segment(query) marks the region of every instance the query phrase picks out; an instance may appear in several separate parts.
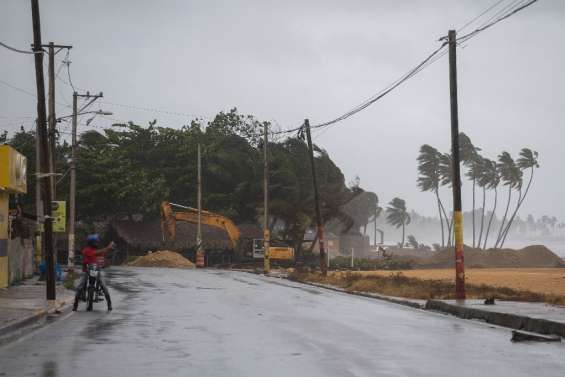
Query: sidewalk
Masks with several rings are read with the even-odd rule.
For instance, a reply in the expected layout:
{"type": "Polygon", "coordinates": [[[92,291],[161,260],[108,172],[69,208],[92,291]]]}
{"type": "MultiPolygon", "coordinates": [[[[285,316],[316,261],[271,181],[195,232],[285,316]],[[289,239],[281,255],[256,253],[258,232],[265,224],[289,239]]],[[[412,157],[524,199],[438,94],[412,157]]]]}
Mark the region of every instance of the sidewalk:
{"type": "Polygon", "coordinates": [[[25,280],[22,284],[0,290],[0,344],[8,338],[12,339],[15,334],[20,330],[40,320],[50,314],[56,313],[71,305],[74,299],[74,292],[67,289],[60,284],[57,284],[56,291],[56,300],[53,302],[48,302],[45,298],[46,292],[45,282],[39,282],[37,277],[25,280]]]}

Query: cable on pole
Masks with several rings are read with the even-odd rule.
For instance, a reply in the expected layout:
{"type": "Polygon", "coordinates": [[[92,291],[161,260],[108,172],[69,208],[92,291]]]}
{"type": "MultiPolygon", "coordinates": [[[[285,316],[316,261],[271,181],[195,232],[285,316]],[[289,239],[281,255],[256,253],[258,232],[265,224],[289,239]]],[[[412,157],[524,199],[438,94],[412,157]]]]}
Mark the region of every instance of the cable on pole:
{"type": "Polygon", "coordinates": [[[16,48],[10,46],[0,41],[0,45],[11,51],[23,54],[32,54],[32,55],[37,54],[41,54],[43,53],[42,49],[41,51],[33,51],[23,50],[16,48]]]}

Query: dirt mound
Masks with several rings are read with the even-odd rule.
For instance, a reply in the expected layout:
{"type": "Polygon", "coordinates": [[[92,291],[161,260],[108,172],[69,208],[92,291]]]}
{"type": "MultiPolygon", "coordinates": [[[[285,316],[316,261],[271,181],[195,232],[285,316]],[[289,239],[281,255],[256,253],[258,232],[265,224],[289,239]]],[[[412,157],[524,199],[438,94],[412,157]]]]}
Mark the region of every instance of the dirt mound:
{"type": "MultiPolygon", "coordinates": [[[[542,245],[533,245],[519,250],[507,249],[494,249],[484,250],[465,247],[464,251],[465,265],[469,267],[487,268],[500,267],[512,267],[516,268],[537,267],[565,267],[561,258],[542,245]]],[[[454,266],[454,248],[448,248],[434,253],[431,257],[419,259],[416,263],[419,267],[445,268],[454,266]]]]}
{"type": "Polygon", "coordinates": [[[160,251],[156,251],[144,256],[141,256],[129,264],[130,266],[141,267],[157,267],[180,268],[186,268],[191,269],[196,267],[192,262],[185,258],[179,253],[167,250],[162,250],[160,251]]]}

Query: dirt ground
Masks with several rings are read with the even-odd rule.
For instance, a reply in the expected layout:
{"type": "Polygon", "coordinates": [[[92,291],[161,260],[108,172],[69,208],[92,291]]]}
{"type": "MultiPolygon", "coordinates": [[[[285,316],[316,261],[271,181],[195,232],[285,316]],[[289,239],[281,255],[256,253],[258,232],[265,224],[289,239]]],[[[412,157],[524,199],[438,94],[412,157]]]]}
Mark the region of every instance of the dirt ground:
{"type": "MultiPolygon", "coordinates": [[[[471,268],[466,270],[466,281],[471,284],[479,285],[483,284],[495,287],[505,287],[520,290],[525,290],[533,292],[552,295],[565,296],[565,268],[471,268]]],[[[427,280],[435,280],[454,281],[454,269],[420,269],[418,270],[386,271],[368,271],[359,273],[365,276],[375,275],[386,276],[400,272],[407,277],[412,277],[427,280]]]]}

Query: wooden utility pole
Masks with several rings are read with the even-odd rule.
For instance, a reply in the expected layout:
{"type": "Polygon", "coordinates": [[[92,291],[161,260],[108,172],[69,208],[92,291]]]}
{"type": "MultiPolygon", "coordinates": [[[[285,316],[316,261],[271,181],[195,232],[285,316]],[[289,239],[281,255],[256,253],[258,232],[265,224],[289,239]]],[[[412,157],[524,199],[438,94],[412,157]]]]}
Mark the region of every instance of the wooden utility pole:
{"type": "Polygon", "coordinates": [[[50,42],[47,47],[49,59],[48,70],[49,83],[48,88],[48,119],[49,157],[50,155],[49,164],[49,182],[51,190],[51,202],[56,200],[56,178],[55,174],[56,170],[56,125],[55,102],[55,50],[54,43],[50,42]]]}
{"type": "Polygon", "coordinates": [[[102,92],[96,95],[92,95],[88,92],[85,94],[79,94],[75,91],[73,95],[72,134],[72,136],[70,170],[70,183],[69,206],[69,218],[68,241],[68,267],[73,269],[74,265],[75,238],[76,216],[76,171],[77,149],[77,131],[79,110],[78,109],[78,97],[92,99],[91,101],[81,108],[81,112],[85,109],[97,99],[104,97],[102,92]]]}
{"type": "Polygon", "coordinates": [[[453,175],[452,179],[453,199],[454,233],[455,243],[455,258],[456,280],[456,298],[463,301],[466,297],[465,284],[463,237],[462,209],[461,198],[460,158],[459,141],[457,89],[456,50],[456,30],[449,30],[448,34],[449,52],[449,69],[450,91],[451,125],[451,137],[453,165],[453,175]]]}
{"type": "Polygon", "coordinates": [[[69,216],[68,245],[68,268],[74,268],[75,233],[76,203],[76,157],[77,135],[78,109],[78,99],[77,92],[73,91],[73,105],[72,128],[71,151],[70,174],[69,216]]]}
{"type": "Polygon", "coordinates": [[[202,190],[201,167],[201,149],[200,144],[198,144],[197,155],[197,204],[198,210],[197,233],[197,239],[196,262],[196,267],[204,267],[205,263],[204,252],[202,248],[202,238],[201,223],[202,201],[202,190]]]}
{"type": "Polygon", "coordinates": [[[269,174],[268,151],[268,126],[266,122],[264,125],[264,141],[263,145],[264,163],[264,226],[264,240],[263,244],[264,254],[264,273],[267,274],[270,272],[270,262],[269,257],[270,239],[269,218],[268,203],[269,195],[269,190],[268,188],[269,182],[268,178],[269,174]]]}
{"type": "Polygon", "coordinates": [[[46,266],[46,296],[47,300],[55,300],[56,296],[55,287],[54,255],[53,244],[51,198],[51,189],[48,178],[50,156],[49,155],[49,145],[47,135],[45,96],[45,90],[43,68],[43,56],[42,51],[39,6],[38,0],[31,0],[33,30],[34,42],[33,47],[35,62],[36,81],[37,93],[37,125],[40,148],[40,169],[38,177],[41,181],[41,196],[44,208],[43,213],[45,218],[44,225],[44,242],[46,266]]]}
{"type": "Polygon", "coordinates": [[[312,175],[313,183],[314,195],[315,207],[317,226],[317,233],[319,245],[320,259],[320,268],[323,276],[327,276],[327,270],[325,250],[324,243],[324,231],[319,202],[318,188],[317,181],[315,166],[314,156],[310,130],[309,120],[305,118],[305,122],[304,124],[306,132],[307,140],[309,151],[312,175]]]}
{"type": "MultiPolygon", "coordinates": [[[[41,169],[40,165],[41,161],[40,154],[40,143],[39,136],[40,132],[39,127],[39,123],[36,119],[35,149],[36,156],[35,161],[35,184],[36,190],[35,194],[36,214],[36,231],[35,240],[34,271],[39,274],[39,266],[42,260],[45,260],[43,241],[43,206],[41,198],[41,182],[40,175],[41,169]]],[[[40,276],[40,280],[45,279],[45,276],[40,276]]]]}

